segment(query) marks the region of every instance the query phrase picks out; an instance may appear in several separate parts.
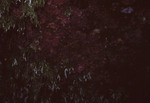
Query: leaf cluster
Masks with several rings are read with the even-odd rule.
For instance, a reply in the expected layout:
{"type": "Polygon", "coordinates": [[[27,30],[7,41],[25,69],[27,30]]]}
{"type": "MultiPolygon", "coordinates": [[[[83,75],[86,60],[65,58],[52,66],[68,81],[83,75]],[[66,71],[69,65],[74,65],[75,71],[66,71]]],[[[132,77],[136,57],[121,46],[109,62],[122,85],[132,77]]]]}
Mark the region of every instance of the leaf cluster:
{"type": "Polygon", "coordinates": [[[14,30],[15,26],[18,31],[23,31],[25,28],[25,24],[27,21],[31,22],[36,26],[38,26],[39,25],[38,18],[36,11],[36,8],[39,7],[43,7],[45,4],[45,0],[4,0],[0,1],[0,28],[4,29],[6,31],[10,30],[12,27],[14,30]]]}

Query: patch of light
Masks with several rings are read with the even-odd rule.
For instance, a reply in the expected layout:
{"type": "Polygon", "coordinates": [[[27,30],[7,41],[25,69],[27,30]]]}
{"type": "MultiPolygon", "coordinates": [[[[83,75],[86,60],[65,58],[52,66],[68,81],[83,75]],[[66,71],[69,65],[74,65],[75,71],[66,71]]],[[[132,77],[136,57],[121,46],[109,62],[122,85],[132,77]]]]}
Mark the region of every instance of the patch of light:
{"type": "Polygon", "coordinates": [[[133,8],[129,7],[125,8],[120,11],[123,13],[129,14],[133,12],[133,8]]]}

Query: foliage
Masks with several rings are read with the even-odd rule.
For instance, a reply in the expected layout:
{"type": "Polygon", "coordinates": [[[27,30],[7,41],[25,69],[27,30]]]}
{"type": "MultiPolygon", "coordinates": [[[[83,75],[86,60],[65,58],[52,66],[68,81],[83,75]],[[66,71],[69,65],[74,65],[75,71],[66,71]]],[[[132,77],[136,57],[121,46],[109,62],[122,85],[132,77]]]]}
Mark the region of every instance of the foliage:
{"type": "Polygon", "coordinates": [[[0,102],[37,103],[110,103],[134,103],[138,97],[142,98],[140,102],[146,100],[147,92],[142,92],[148,88],[149,72],[149,57],[147,54],[149,53],[148,46],[149,41],[147,31],[149,32],[148,15],[145,15],[143,11],[147,12],[145,8],[138,9],[138,5],[128,5],[135,3],[124,3],[129,0],[123,2],[118,0],[107,0],[87,0],[32,0],[30,4],[30,0],[25,1],[25,0],[7,0],[1,1],[0,8],[0,23],[1,27],[0,32],[0,96],[0,102]],[[128,12],[129,7],[133,12],[128,12]],[[139,93],[139,96],[135,95],[139,93]]]}
{"type": "Polygon", "coordinates": [[[41,7],[44,6],[45,2],[45,0],[1,0],[0,3],[0,28],[2,28],[6,31],[10,30],[10,28],[15,28],[17,26],[18,31],[23,31],[25,28],[25,24],[28,22],[26,21],[34,22],[32,23],[36,25],[36,27],[39,23],[38,22],[38,18],[36,13],[36,9],[37,7],[41,7]]]}

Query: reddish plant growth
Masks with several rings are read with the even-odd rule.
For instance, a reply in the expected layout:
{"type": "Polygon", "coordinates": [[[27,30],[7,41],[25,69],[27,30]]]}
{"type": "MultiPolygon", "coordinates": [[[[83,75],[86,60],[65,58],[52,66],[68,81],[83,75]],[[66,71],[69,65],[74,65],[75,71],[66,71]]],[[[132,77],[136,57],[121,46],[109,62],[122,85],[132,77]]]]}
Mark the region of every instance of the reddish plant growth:
{"type": "MultiPolygon", "coordinates": [[[[149,37],[147,33],[142,31],[148,31],[144,26],[149,27],[149,21],[145,22],[143,16],[149,17],[148,10],[142,9],[137,8],[137,4],[133,5],[134,3],[127,2],[128,0],[117,1],[110,0],[107,2],[104,0],[82,0],[84,1],[76,0],[47,0],[44,8],[37,9],[37,12],[39,19],[40,28],[36,28],[28,22],[26,24],[26,29],[24,37],[23,35],[23,40],[19,38],[16,42],[20,51],[22,47],[26,47],[31,49],[35,52],[34,57],[35,60],[41,59],[47,61],[53,69],[65,69],[67,66],[75,69],[75,70],[68,80],[65,76],[60,84],[64,88],[69,88],[69,83],[71,83],[75,75],[81,74],[85,72],[91,72],[93,79],[90,83],[88,88],[95,87],[90,91],[87,90],[89,94],[96,91],[97,94],[101,93],[110,92],[114,89],[123,88],[128,91],[132,98],[137,97],[132,95],[131,91],[133,92],[138,91],[137,88],[131,88],[135,86],[140,87],[145,87],[137,82],[138,78],[142,83],[142,80],[145,80],[146,76],[138,77],[139,73],[146,73],[144,68],[148,65],[149,56],[147,56],[149,50],[147,43],[149,43],[149,37]],[[127,12],[129,8],[133,11],[127,12]],[[101,88],[108,89],[108,91],[103,90],[101,88]],[[144,10],[148,15],[144,15],[144,10]],[[133,10],[139,10],[136,12],[133,10]],[[135,73],[135,76],[132,74],[135,73]],[[64,60],[66,63],[65,65],[64,60]]],[[[18,19],[22,13],[20,9],[14,9],[13,12],[18,19]]],[[[60,94],[67,91],[67,89],[62,89],[60,94]]],[[[81,86],[89,85],[85,83],[81,86]]],[[[67,71],[63,72],[66,76],[67,71]]],[[[143,93],[143,89],[139,92],[143,93]]],[[[115,101],[119,103],[119,99],[115,101]]],[[[114,99],[116,97],[110,96],[114,99]]],[[[143,84],[147,84],[145,81],[143,84]]],[[[109,96],[112,93],[108,93],[109,96]]],[[[145,93],[146,97],[148,95],[145,93]]]]}

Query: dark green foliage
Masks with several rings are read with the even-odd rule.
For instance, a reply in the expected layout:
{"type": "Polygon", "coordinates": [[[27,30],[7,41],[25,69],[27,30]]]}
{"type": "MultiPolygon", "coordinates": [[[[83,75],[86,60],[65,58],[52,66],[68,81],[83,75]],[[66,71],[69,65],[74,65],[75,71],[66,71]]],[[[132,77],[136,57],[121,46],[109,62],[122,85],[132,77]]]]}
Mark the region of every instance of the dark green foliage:
{"type": "Polygon", "coordinates": [[[17,27],[18,31],[23,31],[25,28],[25,23],[30,22],[32,22],[36,27],[39,24],[38,19],[37,12],[36,14],[36,9],[37,7],[41,7],[44,6],[45,2],[45,0],[1,0],[0,3],[0,28],[4,29],[6,31],[10,30],[10,28],[14,28],[17,27]]]}

